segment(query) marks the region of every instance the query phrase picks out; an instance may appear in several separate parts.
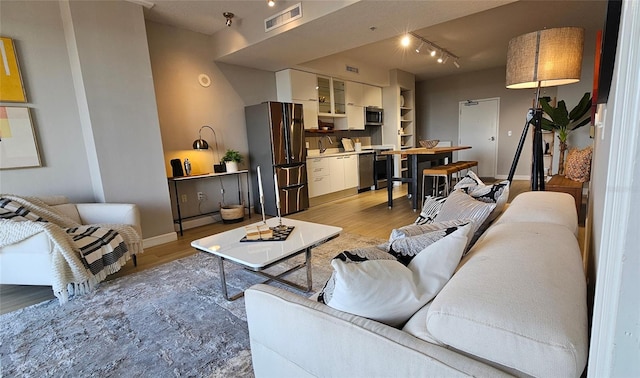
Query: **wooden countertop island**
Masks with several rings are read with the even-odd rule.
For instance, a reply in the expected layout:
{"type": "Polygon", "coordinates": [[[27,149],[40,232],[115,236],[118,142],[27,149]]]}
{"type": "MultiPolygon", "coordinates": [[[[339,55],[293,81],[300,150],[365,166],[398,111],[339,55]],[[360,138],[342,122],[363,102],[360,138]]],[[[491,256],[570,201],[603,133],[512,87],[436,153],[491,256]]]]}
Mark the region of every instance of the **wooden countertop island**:
{"type": "Polygon", "coordinates": [[[392,194],[394,181],[406,182],[409,183],[409,193],[411,197],[413,210],[417,212],[418,206],[418,198],[422,198],[422,193],[419,192],[418,183],[420,177],[420,173],[418,167],[420,162],[429,162],[431,166],[444,163],[445,158],[452,162],[452,152],[473,148],[470,146],[453,146],[451,147],[435,147],[430,149],[424,148],[413,148],[398,150],[385,151],[381,153],[387,156],[387,180],[388,202],[389,209],[393,206],[393,199],[392,194]],[[408,164],[407,177],[393,177],[393,155],[408,155],[408,164]]]}

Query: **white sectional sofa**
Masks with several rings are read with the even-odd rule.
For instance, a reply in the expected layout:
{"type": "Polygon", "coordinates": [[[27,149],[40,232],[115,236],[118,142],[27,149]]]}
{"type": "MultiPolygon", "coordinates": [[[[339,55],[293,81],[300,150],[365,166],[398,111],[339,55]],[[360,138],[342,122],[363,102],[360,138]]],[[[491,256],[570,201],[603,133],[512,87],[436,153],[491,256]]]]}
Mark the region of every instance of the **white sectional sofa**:
{"type": "Polygon", "coordinates": [[[507,209],[481,237],[461,262],[454,275],[432,301],[420,310],[400,329],[338,310],[317,302],[271,286],[257,285],[246,291],[246,305],[254,370],[257,377],[336,377],[483,376],[487,377],[510,376],[579,377],[585,369],[588,345],[588,328],[585,278],[577,238],[577,216],[573,199],[569,194],[550,192],[528,192],[517,196],[507,209]]]}

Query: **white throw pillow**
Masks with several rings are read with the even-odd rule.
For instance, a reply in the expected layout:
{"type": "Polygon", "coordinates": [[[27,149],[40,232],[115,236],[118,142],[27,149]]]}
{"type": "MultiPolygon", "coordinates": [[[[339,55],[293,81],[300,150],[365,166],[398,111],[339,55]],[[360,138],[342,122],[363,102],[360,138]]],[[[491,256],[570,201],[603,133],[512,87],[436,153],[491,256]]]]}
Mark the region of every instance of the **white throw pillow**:
{"type": "Polygon", "coordinates": [[[327,304],[336,309],[372,319],[396,327],[402,325],[419,309],[435,297],[450,278],[459,263],[473,226],[470,224],[460,228],[455,232],[428,246],[415,257],[407,267],[396,261],[388,260],[372,260],[359,263],[346,263],[335,258],[331,263],[335,271],[335,278],[333,294],[327,304]]]}

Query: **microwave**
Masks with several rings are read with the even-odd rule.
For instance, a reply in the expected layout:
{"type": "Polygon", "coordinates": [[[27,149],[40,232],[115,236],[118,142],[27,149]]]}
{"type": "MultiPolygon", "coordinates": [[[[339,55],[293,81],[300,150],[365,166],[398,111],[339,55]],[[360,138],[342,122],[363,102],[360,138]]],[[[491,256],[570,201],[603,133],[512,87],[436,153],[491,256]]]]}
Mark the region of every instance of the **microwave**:
{"type": "Polygon", "coordinates": [[[365,110],[365,125],[383,125],[383,109],[375,107],[366,107],[365,110]]]}

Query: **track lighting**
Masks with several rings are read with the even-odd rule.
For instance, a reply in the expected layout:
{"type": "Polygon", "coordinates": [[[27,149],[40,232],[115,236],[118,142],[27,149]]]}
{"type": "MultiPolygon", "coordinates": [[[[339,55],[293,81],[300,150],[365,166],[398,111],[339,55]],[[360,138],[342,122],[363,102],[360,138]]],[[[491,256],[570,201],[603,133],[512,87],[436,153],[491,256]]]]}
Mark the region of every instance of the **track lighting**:
{"type": "Polygon", "coordinates": [[[267,3],[269,7],[274,7],[275,5],[275,1],[273,0],[267,0],[267,3]]]}
{"type": "Polygon", "coordinates": [[[413,32],[409,32],[402,37],[401,41],[402,47],[408,47],[411,43],[411,37],[417,38],[420,42],[419,46],[415,49],[416,53],[420,53],[425,45],[430,56],[434,57],[440,53],[440,57],[437,59],[438,63],[443,64],[447,62],[450,57],[454,60],[454,64],[457,68],[461,68],[460,67],[457,56],[429,41],[413,32]]]}
{"type": "Polygon", "coordinates": [[[234,14],[230,12],[224,12],[223,15],[226,19],[226,26],[230,27],[232,24],[232,20],[234,16],[234,14]]]}

